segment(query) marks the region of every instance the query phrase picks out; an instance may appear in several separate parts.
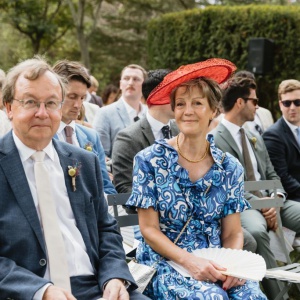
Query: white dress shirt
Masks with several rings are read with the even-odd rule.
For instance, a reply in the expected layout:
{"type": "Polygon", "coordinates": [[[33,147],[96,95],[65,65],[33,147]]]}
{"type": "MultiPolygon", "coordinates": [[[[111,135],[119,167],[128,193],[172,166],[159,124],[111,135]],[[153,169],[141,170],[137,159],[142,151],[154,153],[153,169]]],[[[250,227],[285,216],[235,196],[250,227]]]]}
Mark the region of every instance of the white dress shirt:
{"type": "Polygon", "coordinates": [[[140,109],[138,113],[137,112],[132,106],[130,106],[122,97],[117,101],[123,101],[124,104],[127,112],[128,113],[131,124],[135,123],[134,118],[138,116],[140,119],[146,114],[147,110],[147,106],[141,103],[139,103],[140,109]]]}
{"type": "Polygon", "coordinates": [[[66,141],[66,137],[64,129],[67,126],[71,126],[73,128],[72,139],[73,145],[80,147],[76,134],[76,123],[74,120],[69,124],[67,124],[61,121],[60,124],[59,128],[57,132],[58,139],[61,141],[67,142],[66,141]]]}
{"type": "MultiPolygon", "coordinates": [[[[56,206],[56,211],[58,216],[59,226],[61,230],[66,249],[69,274],[70,276],[89,275],[94,275],[93,268],[88,255],[86,251],[86,247],[81,234],[76,225],[76,221],[72,210],[65,183],[64,174],[59,159],[58,155],[51,141],[43,150],[46,153],[44,162],[46,167],[51,175],[51,180],[50,184],[52,193],[52,197],[56,206]]],[[[40,214],[34,173],[34,162],[31,155],[37,151],[30,148],[23,144],[17,136],[13,132],[13,138],[19,153],[28,182],[33,199],[42,228],[42,226],[40,214]]],[[[46,285],[35,294],[34,300],[41,299],[44,292],[48,285],[46,285]]],[[[44,278],[49,279],[49,270],[48,265],[45,273],[44,278]]]]}
{"type": "Polygon", "coordinates": [[[162,127],[166,126],[167,124],[171,129],[170,125],[170,121],[166,124],[163,123],[154,118],[150,115],[149,111],[147,111],[146,116],[147,120],[149,123],[154,136],[155,140],[161,139],[165,139],[164,138],[162,131],[161,132],[162,127]]]}

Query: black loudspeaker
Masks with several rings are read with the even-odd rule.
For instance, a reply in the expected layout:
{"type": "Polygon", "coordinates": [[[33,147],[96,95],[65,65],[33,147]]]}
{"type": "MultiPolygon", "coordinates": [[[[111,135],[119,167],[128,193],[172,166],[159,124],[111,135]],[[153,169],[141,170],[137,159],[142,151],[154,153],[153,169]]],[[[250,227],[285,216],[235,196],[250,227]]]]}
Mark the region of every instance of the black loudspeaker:
{"type": "Polygon", "coordinates": [[[264,38],[252,38],[249,40],[248,57],[248,65],[247,69],[253,73],[255,74],[262,75],[272,71],[273,70],[274,58],[274,43],[272,40],[264,38]]]}

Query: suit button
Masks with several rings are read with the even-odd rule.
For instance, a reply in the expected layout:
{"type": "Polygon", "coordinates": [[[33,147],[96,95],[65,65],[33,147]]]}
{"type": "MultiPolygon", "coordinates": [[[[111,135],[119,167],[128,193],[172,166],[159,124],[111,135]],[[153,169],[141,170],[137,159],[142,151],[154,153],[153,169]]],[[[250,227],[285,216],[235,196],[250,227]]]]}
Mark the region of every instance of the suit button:
{"type": "Polygon", "coordinates": [[[40,259],[39,263],[41,267],[42,266],[45,266],[47,263],[46,259],[40,259]]]}

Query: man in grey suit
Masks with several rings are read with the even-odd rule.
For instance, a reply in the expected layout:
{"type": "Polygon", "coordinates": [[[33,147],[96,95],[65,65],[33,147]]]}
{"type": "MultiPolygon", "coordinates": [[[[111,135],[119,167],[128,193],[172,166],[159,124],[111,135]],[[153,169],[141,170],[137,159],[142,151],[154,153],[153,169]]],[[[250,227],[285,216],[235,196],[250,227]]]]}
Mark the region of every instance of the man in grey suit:
{"type": "MultiPolygon", "coordinates": [[[[149,105],[148,111],[145,117],[137,122],[122,130],[118,134],[115,141],[112,154],[112,163],[115,187],[119,193],[129,193],[132,189],[132,180],[133,160],[135,155],[140,151],[154,143],[155,139],[165,138],[162,131],[162,127],[169,126],[170,132],[169,138],[178,134],[178,129],[174,121],[170,121],[175,117],[169,102],[168,104],[158,105],[149,105]]],[[[148,71],[148,78],[143,82],[142,89],[144,98],[147,99],[150,93],[163,79],[170,71],[165,69],[160,69],[156,70],[148,71]]]]}
{"type": "Polygon", "coordinates": [[[136,286],[126,264],[121,237],[118,232],[115,219],[109,215],[103,193],[103,183],[97,155],[80,148],[52,139],[59,126],[61,118],[61,108],[65,93],[64,84],[61,79],[46,62],[39,58],[34,58],[20,63],[9,71],[3,90],[3,100],[12,123],[13,130],[0,139],[0,218],[1,222],[0,231],[0,294],[2,299],[65,300],[95,300],[101,297],[116,300],[142,299],[149,299],[134,290],[136,286]],[[52,251],[58,243],[62,246],[58,251],[52,251]],[[45,206],[54,208],[45,212],[45,206]],[[59,256],[63,264],[56,263],[59,256]],[[38,156],[45,156],[40,161],[38,156]]]}
{"type": "Polygon", "coordinates": [[[132,124],[145,115],[147,109],[146,106],[141,103],[142,95],[142,83],[147,77],[147,72],[139,65],[132,64],[127,66],[122,70],[120,82],[121,98],[117,101],[108,106],[103,107],[97,111],[95,118],[93,122],[93,126],[99,134],[105,153],[109,157],[111,158],[113,146],[117,133],[121,130],[132,124]]]}
{"type": "MultiPolygon", "coordinates": [[[[223,120],[212,132],[214,134],[216,146],[225,152],[229,152],[239,160],[245,169],[245,180],[249,180],[245,166],[246,162],[243,155],[242,136],[241,128],[246,121],[253,121],[258,102],[256,96],[256,84],[252,79],[246,78],[233,78],[228,84],[223,96],[222,103],[225,114],[223,120]]],[[[270,247],[270,242],[268,230],[276,230],[277,226],[276,219],[276,212],[275,208],[267,208],[260,211],[256,210],[249,210],[241,213],[241,218],[242,226],[248,230],[257,241],[257,253],[263,256],[266,262],[267,268],[273,268],[277,266],[274,256],[270,247]]],[[[245,130],[247,148],[250,155],[255,180],[279,179],[270,160],[266,147],[261,136],[257,135],[245,130]]],[[[290,200],[285,200],[284,205],[281,211],[281,218],[284,226],[300,234],[300,204],[290,200]]],[[[280,285],[277,281],[264,279],[262,283],[265,291],[269,299],[274,299],[280,291],[280,285]]],[[[246,199],[260,199],[257,195],[247,192],[245,195],[246,199]]],[[[273,191],[261,191],[263,197],[267,197],[271,195],[273,191]]],[[[279,190],[279,196],[286,197],[284,190],[279,190]]]]}

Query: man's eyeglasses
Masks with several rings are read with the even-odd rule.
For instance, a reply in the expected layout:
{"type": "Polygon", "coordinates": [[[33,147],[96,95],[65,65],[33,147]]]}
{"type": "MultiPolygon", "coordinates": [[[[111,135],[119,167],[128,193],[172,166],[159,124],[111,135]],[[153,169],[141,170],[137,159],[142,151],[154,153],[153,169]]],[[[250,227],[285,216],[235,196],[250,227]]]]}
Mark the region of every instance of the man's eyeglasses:
{"type": "Polygon", "coordinates": [[[27,99],[23,100],[13,99],[13,101],[18,101],[24,109],[29,110],[34,110],[34,109],[38,110],[39,109],[41,104],[43,103],[47,111],[54,111],[59,110],[62,106],[63,102],[61,101],[53,100],[49,100],[45,102],[40,102],[33,99],[27,99]]]}
{"type": "Polygon", "coordinates": [[[251,98],[247,97],[249,98],[242,98],[246,101],[249,101],[247,100],[253,101],[253,105],[256,106],[257,106],[259,102],[259,98],[251,98]]]}
{"type": "Polygon", "coordinates": [[[284,107],[290,107],[293,102],[295,106],[298,107],[300,106],[300,99],[296,99],[294,100],[282,100],[280,101],[284,107]]]}

